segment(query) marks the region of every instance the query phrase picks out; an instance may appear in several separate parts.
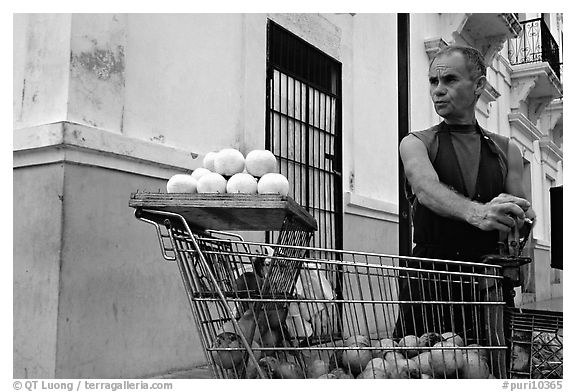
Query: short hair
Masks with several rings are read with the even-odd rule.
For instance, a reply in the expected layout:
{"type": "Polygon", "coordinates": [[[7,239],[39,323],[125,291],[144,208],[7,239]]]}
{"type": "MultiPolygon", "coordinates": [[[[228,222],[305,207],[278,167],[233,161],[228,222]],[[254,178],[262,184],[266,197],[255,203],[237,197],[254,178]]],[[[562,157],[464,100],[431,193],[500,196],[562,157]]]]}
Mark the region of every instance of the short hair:
{"type": "Polygon", "coordinates": [[[442,48],[436,53],[434,57],[430,63],[430,68],[435,60],[440,57],[456,52],[462,54],[466,62],[468,71],[473,79],[477,78],[481,76],[486,76],[486,65],[483,56],[480,51],[475,48],[467,46],[459,45],[449,45],[442,48]]]}

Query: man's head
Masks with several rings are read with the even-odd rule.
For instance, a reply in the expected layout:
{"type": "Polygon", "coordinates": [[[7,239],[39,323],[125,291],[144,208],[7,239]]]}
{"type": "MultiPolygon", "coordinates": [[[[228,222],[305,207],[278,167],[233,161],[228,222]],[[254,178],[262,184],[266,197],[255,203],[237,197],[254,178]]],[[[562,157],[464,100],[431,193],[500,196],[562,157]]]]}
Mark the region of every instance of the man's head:
{"type": "Polygon", "coordinates": [[[470,124],[475,122],[475,105],[486,83],[486,68],[482,54],[473,48],[462,46],[451,45],[440,50],[430,64],[429,71],[430,94],[436,111],[448,123],[470,124]]]}

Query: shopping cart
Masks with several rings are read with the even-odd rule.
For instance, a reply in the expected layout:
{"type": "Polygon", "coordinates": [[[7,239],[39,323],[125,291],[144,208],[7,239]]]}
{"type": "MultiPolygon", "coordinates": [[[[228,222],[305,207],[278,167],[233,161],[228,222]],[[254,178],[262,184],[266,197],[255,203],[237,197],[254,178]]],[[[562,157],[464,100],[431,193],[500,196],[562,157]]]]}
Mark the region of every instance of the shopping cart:
{"type": "Polygon", "coordinates": [[[272,196],[204,195],[175,195],[139,193],[131,196],[130,204],[137,218],[155,226],[164,258],[178,264],[207,360],[216,378],[289,378],[312,377],[335,378],[439,378],[506,377],[506,354],[502,268],[498,265],[442,260],[412,258],[364,252],[314,248],[308,246],[316,225],[315,220],[289,197],[272,196]],[[276,244],[245,241],[240,236],[221,230],[277,230],[276,244]],[[414,322],[415,314],[426,320],[426,329],[418,336],[405,336],[396,325],[401,318],[404,324],[414,322]],[[420,286],[426,296],[413,300],[398,300],[401,285],[420,286]]]}

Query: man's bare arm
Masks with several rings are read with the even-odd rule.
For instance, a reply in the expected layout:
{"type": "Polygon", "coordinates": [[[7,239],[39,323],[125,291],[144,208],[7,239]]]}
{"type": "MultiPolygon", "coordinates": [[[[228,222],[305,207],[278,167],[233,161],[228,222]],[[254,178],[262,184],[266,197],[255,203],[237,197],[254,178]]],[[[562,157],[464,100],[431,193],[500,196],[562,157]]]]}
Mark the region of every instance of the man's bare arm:
{"type": "MultiPolygon", "coordinates": [[[[523,185],[523,159],[520,150],[516,144],[510,142],[508,149],[508,172],[505,183],[505,189],[506,193],[525,199],[526,195],[523,185]]],[[[526,217],[534,221],[536,217],[534,212],[530,206],[525,210],[526,217]]]]}
{"type": "Polygon", "coordinates": [[[419,202],[438,214],[442,216],[467,222],[483,230],[492,230],[509,231],[515,224],[515,218],[524,219],[524,208],[529,208],[529,203],[524,199],[507,194],[500,195],[488,203],[482,204],[471,200],[459,194],[440,182],[437,174],[429,158],[427,150],[423,142],[413,135],[407,135],[400,144],[400,153],[406,176],[419,202]]]}

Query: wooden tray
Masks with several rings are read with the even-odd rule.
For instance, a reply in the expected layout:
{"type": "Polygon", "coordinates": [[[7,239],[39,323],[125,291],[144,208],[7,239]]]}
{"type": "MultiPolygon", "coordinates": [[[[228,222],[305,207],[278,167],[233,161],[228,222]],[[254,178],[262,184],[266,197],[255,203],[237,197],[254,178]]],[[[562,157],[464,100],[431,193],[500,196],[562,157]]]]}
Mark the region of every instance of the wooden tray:
{"type": "MultiPolygon", "coordinates": [[[[285,218],[289,215],[293,218],[297,228],[304,231],[317,231],[317,223],[314,217],[290,197],[277,195],[210,194],[142,193],[132,193],[128,205],[136,209],[146,210],[147,215],[153,215],[154,211],[172,212],[183,216],[189,224],[201,229],[239,231],[276,231],[281,229],[285,218]]],[[[158,216],[159,221],[163,221],[164,217],[158,216]]]]}

